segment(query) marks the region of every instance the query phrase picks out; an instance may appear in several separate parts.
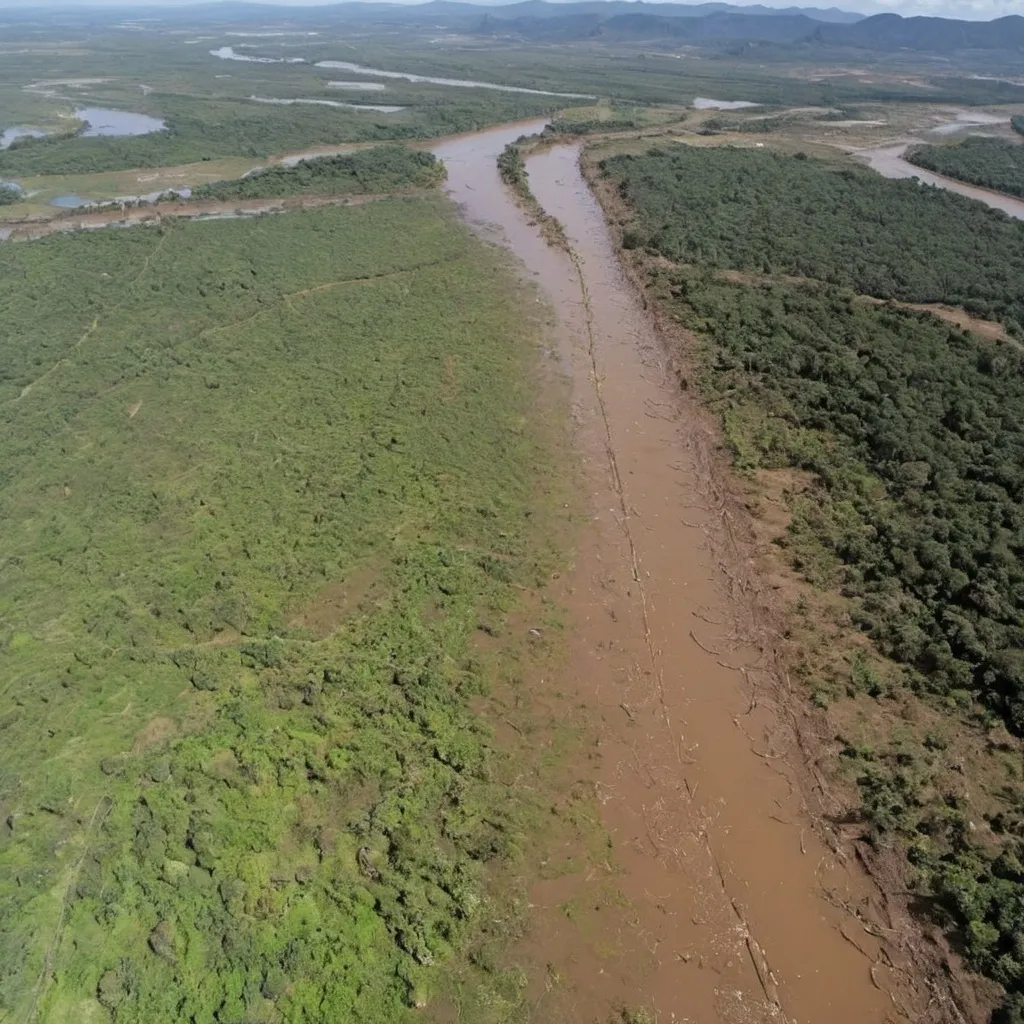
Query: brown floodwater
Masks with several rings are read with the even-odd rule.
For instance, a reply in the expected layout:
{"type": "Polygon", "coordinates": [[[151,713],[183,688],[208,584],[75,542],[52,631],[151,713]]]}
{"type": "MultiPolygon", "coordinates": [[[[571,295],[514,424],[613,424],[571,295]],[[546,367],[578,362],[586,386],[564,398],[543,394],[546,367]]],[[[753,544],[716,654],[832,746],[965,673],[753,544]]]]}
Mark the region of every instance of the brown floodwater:
{"type": "Polygon", "coordinates": [[[873,169],[887,178],[896,179],[916,177],[923,183],[946,189],[980,201],[993,208],[1000,210],[1017,219],[1024,219],[1024,201],[995,191],[970,185],[914,165],[904,159],[904,154],[912,143],[902,142],[897,144],[854,150],[853,155],[865,162],[873,169]]]}
{"type": "MultiPolygon", "coordinates": [[[[499,151],[528,127],[517,126],[446,142],[433,150],[448,164],[448,193],[482,234],[512,252],[535,278],[556,312],[563,364],[568,368],[590,511],[565,595],[571,615],[571,666],[559,683],[570,704],[585,704],[598,727],[600,756],[595,780],[605,827],[612,837],[615,882],[628,901],[627,924],[602,935],[549,923],[535,939],[562,980],[538,1020],[607,1021],[617,1007],[650,1006],[661,1022],[848,1024],[905,1020],[889,993],[897,983],[878,942],[849,910],[871,919],[879,897],[871,880],[812,821],[786,716],[771,696],[778,682],[744,597],[755,584],[729,538],[734,524],[711,470],[714,434],[700,409],[670,378],[656,330],[622,271],[604,216],[580,173],[576,146],[560,146],[527,160],[531,186],[542,207],[564,224],[575,255],[550,247],[501,185],[494,164],[499,151]]],[[[558,903],[558,881],[537,884],[536,903],[558,903]]]]}

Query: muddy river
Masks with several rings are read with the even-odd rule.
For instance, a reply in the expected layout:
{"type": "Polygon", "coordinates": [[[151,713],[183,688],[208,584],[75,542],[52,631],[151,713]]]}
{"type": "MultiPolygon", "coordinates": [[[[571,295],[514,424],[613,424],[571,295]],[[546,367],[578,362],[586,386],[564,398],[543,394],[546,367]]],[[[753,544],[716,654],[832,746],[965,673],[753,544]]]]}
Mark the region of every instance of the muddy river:
{"type": "MultiPolygon", "coordinates": [[[[549,247],[499,183],[494,160],[504,145],[532,127],[519,125],[442,143],[433,150],[448,165],[448,193],[481,234],[517,256],[555,310],[563,364],[570,374],[579,449],[585,461],[592,513],[565,596],[571,611],[571,677],[560,681],[573,704],[585,704],[599,722],[601,756],[597,784],[618,867],[617,883],[630,902],[630,926],[612,939],[551,924],[547,954],[563,976],[559,1020],[607,1020],[614,1005],[649,1005],[662,1021],[863,1024],[902,1021],[888,992],[897,982],[876,938],[843,906],[872,919],[881,898],[871,881],[814,827],[786,715],[775,704],[772,654],[761,646],[745,596],[759,587],[730,538],[735,524],[712,473],[714,428],[670,376],[656,330],[622,271],[604,217],[578,169],[576,146],[558,146],[527,161],[532,190],[545,209],[563,222],[575,255],[549,247]]],[[[535,893],[535,903],[556,905],[562,897],[558,890],[535,893]]]]}
{"type": "Polygon", "coordinates": [[[895,144],[856,150],[853,155],[887,178],[897,179],[916,177],[923,183],[946,189],[980,201],[993,208],[1000,210],[1017,219],[1024,219],[1024,201],[1001,193],[970,185],[916,166],[904,159],[904,154],[912,143],[906,141],[895,144]]]}

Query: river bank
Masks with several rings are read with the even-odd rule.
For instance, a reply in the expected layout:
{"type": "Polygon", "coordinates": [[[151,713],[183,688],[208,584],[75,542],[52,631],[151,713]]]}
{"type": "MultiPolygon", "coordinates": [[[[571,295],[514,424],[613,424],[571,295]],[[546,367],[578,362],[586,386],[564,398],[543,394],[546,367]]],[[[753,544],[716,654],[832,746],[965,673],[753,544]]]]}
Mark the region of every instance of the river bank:
{"type": "MultiPolygon", "coordinates": [[[[680,390],[654,326],[622,271],[603,215],[579,172],[576,146],[558,146],[527,159],[532,190],[543,210],[563,224],[571,251],[554,250],[499,184],[494,161],[506,144],[525,132],[517,126],[446,144],[433,150],[448,165],[448,193],[482,234],[515,254],[553,303],[562,361],[571,379],[578,446],[590,491],[591,518],[564,594],[571,614],[571,668],[562,684],[569,704],[585,705],[600,739],[595,784],[612,844],[610,866],[630,910],[630,925],[609,953],[603,934],[580,934],[542,911],[533,941],[567,978],[553,999],[566,1020],[602,1019],[616,1004],[644,1002],[659,1018],[737,1021],[784,1020],[854,1022],[908,1019],[932,996],[926,986],[907,986],[904,952],[882,941],[885,899],[834,832],[822,826],[821,803],[806,775],[772,638],[769,603],[757,575],[744,514],[721,475],[714,425],[680,390]]],[[[542,884],[534,903],[549,908],[586,897],[603,879],[542,884]]]]}
{"type": "Polygon", "coordinates": [[[893,179],[916,178],[924,184],[949,190],[984,203],[994,209],[1000,210],[1012,217],[1024,220],[1024,201],[1002,193],[968,184],[917,166],[904,159],[904,154],[915,143],[907,141],[889,145],[853,150],[851,155],[885,177],[893,179]]]}

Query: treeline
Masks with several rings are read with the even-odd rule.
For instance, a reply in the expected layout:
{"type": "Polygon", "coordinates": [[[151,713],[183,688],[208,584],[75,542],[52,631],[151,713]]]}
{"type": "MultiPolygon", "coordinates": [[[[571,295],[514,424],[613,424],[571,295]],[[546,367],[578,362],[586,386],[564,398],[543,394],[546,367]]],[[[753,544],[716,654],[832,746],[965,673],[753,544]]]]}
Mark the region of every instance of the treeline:
{"type": "Polygon", "coordinates": [[[746,134],[767,134],[781,129],[792,123],[793,119],[785,116],[749,118],[745,119],[716,117],[705,120],[701,126],[700,134],[717,134],[721,132],[734,132],[746,134]]]}
{"type": "MultiPolygon", "coordinates": [[[[796,467],[816,481],[794,501],[786,545],[795,568],[817,585],[838,589],[848,599],[852,619],[898,667],[885,682],[862,670],[866,691],[881,700],[892,686],[906,685],[949,712],[960,729],[965,716],[1024,735],[1024,356],[1015,342],[983,343],[929,315],[859,298],[850,289],[893,298],[965,303],[1015,321],[1024,303],[1024,226],[962,197],[817,161],[756,151],[682,148],[608,159],[601,165],[636,214],[623,242],[676,262],[677,269],[651,269],[655,288],[681,323],[702,338],[700,385],[721,418],[736,463],[744,469],[796,467]],[[752,272],[749,284],[722,281],[721,268],[752,272]],[[819,279],[794,283],[792,275],[819,279]]],[[[1008,999],[996,1018],[1003,1024],[1024,1022],[1024,797],[1017,782],[998,797],[997,809],[975,807],[936,771],[936,753],[945,741],[935,736],[891,754],[850,746],[871,837],[903,843],[929,907],[960,938],[971,965],[1004,985],[1008,999]]]]}
{"type": "Polygon", "coordinates": [[[580,120],[569,120],[557,118],[551,121],[542,131],[542,136],[581,136],[593,134],[626,131],[642,127],[647,123],[643,117],[617,115],[606,119],[595,118],[580,120]]]}
{"type": "MultiPolygon", "coordinates": [[[[1024,197],[1024,145],[1003,139],[974,136],[952,146],[923,145],[913,148],[905,157],[915,165],[975,185],[1024,197]]],[[[1024,119],[1020,123],[1024,131],[1024,119]]]]}
{"type": "Polygon", "coordinates": [[[909,180],[890,181],[867,169],[781,155],[764,149],[678,147],[654,149],[644,156],[611,157],[601,165],[637,213],[623,242],[630,247],[647,247],[676,262],[813,278],[880,298],[961,304],[974,315],[1001,319],[1011,332],[1024,337],[1024,224],[968,198],[909,180]]]}
{"type": "Polygon", "coordinates": [[[214,182],[198,186],[192,190],[192,199],[227,200],[319,194],[367,194],[387,192],[405,188],[426,187],[436,184],[444,179],[444,166],[433,154],[396,145],[375,147],[346,154],[303,160],[292,166],[279,165],[259,170],[239,179],[214,182]]]}
{"type": "Polygon", "coordinates": [[[516,142],[507,144],[497,158],[497,165],[500,177],[503,182],[523,197],[529,193],[528,180],[521,148],[527,141],[527,136],[521,136],[516,142]]]}

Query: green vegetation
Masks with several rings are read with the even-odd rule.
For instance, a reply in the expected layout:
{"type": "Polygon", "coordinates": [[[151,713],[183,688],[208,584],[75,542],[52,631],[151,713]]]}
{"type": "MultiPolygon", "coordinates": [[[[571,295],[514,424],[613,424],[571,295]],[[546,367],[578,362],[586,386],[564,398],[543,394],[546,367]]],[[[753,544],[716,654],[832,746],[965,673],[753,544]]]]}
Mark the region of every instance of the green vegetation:
{"type": "Polygon", "coordinates": [[[395,1022],[432,996],[437,968],[492,916],[485,899],[485,876],[521,845],[522,795],[478,712],[498,642],[475,643],[481,629],[496,636],[523,587],[540,587],[553,566],[541,480],[555,476],[551,450],[532,418],[534,348],[515,276],[436,199],[402,198],[355,207],[224,222],[169,222],[159,228],[68,235],[0,247],[0,307],[5,325],[0,393],[3,446],[0,474],[0,650],[4,695],[0,765],[0,1014],[18,1020],[395,1022]]]}
{"type": "Polygon", "coordinates": [[[380,146],[340,155],[304,160],[291,167],[275,166],[262,169],[237,180],[213,182],[192,189],[192,198],[225,200],[323,194],[369,194],[387,192],[405,188],[429,187],[444,179],[444,167],[432,154],[399,146],[380,146]]]}
{"type": "Polygon", "coordinates": [[[524,155],[550,138],[548,133],[532,136],[521,136],[514,142],[507,145],[497,158],[497,165],[500,178],[511,190],[540,227],[542,232],[550,244],[564,249],[568,249],[568,242],[561,222],[546,211],[537,200],[531,189],[524,155]]]}
{"type": "MultiPolygon", "coordinates": [[[[721,418],[736,464],[744,470],[794,468],[810,473],[815,483],[794,499],[786,544],[793,566],[818,586],[839,590],[847,599],[851,619],[895,665],[885,681],[866,665],[854,666],[854,687],[882,701],[892,686],[908,686],[963,729],[1002,721],[1020,737],[1024,731],[1024,356],[1014,342],[981,342],[931,315],[858,298],[850,289],[885,296],[960,302],[1009,317],[1022,309],[1022,226],[956,196],[810,160],[753,151],[680,149],[605,160],[602,167],[636,211],[623,243],[674,260],[678,267],[650,266],[652,287],[680,322],[703,339],[699,384],[721,418]],[[750,283],[723,279],[720,267],[752,272],[750,283]],[[999,272],[1001,258],[1017,270],[999,272]]],[[[971,965],[1003,984],[1008,994],[1003,1019],[1016,1021],[1024,994],[1024,794],[1018,769],[985,820],[959,790],[935,780],[937,738],[879,753],[850,747],[846,755],[861,788],[865,818],[874,841],[902,843],[932,909],[959,940],[971,965]]]]}
{"type": "Polygon", "coordinates": [[[793,123],[793,118],[782,116],[776,116],[768,117],[761,116],[741,119],[717,117],[709,118],[702,123],[702,134],[707,134],[725,132],[734,132],[746,134],[767,134],[784,129],[793,123]]]}
{"type": "Polygon", "coordinates": [[[1014,130],[1024,136],[1024,116],[1013,116],[1011,119],[1011,125],[1014,130]]]}
{"type": "Polygon", "coordinates": [[[625,111],[610,111],[607,118],[598,117],[580,118],[556,117],[543,129],[542,136],[580,136],[601,133],[609,133],[641,128],[649,123],[642,114],[631,114],[625,111]]]}
{"type": "Polygon", "coordinates": [[[654,149],[643,157],[623,156],[609,159],[602,165],[637,214],[624,241],[627,247],[649,247],[675,262],[813,278],[878,297],[918,302],[957,303],[976,315],[1001,319],[1014,332],[1024,337],[1024,224],[963,196],[908,180],[890,181],[867,169],[747,149],[678,147],[654,149]]]}
{"type": "Polygon", "coordinates": [[[0,206],[5,205],[12,205],[22,200],[22,194],[20,189],[14,186],[0,181],[0,206]]]}
{"type": "MultiPolygon", "coordinates": [[[[399,113],[348,110],[312,105],[269,105],[238,98],[152,94],[134,107],[166,120],[167,130],[131,137],[51,137],[19,140],[18,144],[0,152],[0,176],[15,177],[42,174],[81,174],[129,168],[148,168],[235,156],[258,158],[319,145],[429,138],[475,129],[487,124],[515,120],[547,113],[560,105],[551,98],[475,92],[461,89],[443,99],[430,98],[399,113]]],[[[311,97],[338,100],[338,95],[317,87],[311,97]]],[[[92,102],[116,103],[116,97],[90,96],[92,102]]]]}
{"type": "Polygon", "coordinates": [[[1024,197],[1024,145],[1007,140],[977,136],[968,138],[953,146],[915,146],[907,155],[907,159],[917,166],[972,184],[1024,197]]]}
{"type": "Polygon", "coordinates": [[[499,155],[497,159],[497,164],[499,175],[504,183],[512,188],[522,198],[529,194],[528,177],[522,150],[530,141],[526,136],[521,136],[516,142],[508,144],[499,155]]]}

